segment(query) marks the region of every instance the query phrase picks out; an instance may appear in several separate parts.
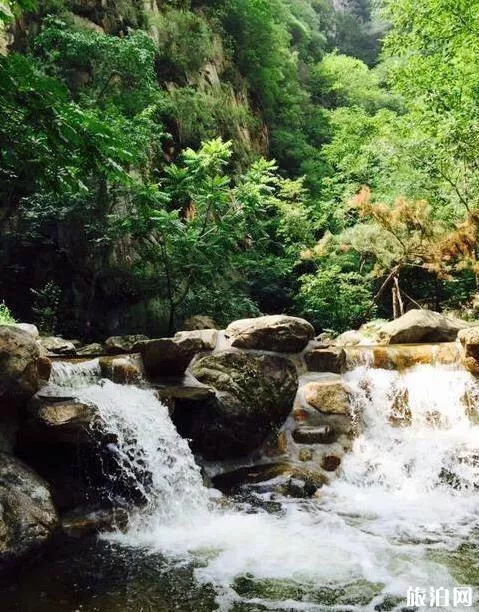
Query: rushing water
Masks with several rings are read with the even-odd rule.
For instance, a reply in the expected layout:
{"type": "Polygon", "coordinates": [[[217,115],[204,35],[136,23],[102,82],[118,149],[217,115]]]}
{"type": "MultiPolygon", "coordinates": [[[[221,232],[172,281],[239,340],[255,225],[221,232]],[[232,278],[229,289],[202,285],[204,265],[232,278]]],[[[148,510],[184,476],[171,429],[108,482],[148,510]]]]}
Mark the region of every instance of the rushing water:
{"type": "MultiPolygon", "coordinates": [[[[117,444],[113,448],[126,471],[143,483],[142,474],[151,473],[152,477],[144,491],[149,504],[133,515],[129,531],[106,536],[115,556],[122,551],[139,551],[148,569],[149,586],[140,586],[135,606],[116,607],[112,602],[83,608],[103,612],[111,610],[170,610],[165,604],[156,604],[152,594],[146,605],[142,597],[152,589],[152,583],[164,585],[165,574],[178,576],[189,567],[189,591],[193,584],[205,595],[189,607],[186,594],[176,596],[174,610],[314,610],[411,610],[405,606],[408,587],[432,588],[479,585],[478,549],[479,505],[479,426],[473,422],[479,393],[472,375],[450,367],[417,366],[402,373],[358,367],[344,377],[364,429],[343,462],[341,475],[312,500],[281,500],[281,511],[273,513],[223,502],[218,493],[205,488],[186,441],[178,436],[167,411],[151,390],[116,385],[108,381],[95,382],[71,365],[70,381],[75,381],[75,393],[81,400],[97,404],[107,429],[116,436],[117,444]],[[157,562],[157,576],[150,565],[157,562]]],[[[63,385],[68,384],[69,374],[57,367],[54,378],[63,385]]],[[[90,362],[90,371],[97,377],[94,362],[90,362]]]]}

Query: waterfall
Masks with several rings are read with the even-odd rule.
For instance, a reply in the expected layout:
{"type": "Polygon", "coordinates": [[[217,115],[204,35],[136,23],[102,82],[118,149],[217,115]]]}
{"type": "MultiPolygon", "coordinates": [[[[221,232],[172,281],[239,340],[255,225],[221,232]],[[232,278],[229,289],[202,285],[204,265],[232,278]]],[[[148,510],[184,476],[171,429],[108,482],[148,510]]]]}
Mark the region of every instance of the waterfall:
{"type": "Polygon", "coordinates": [[[422,365],[400,373],[388,370],[357,368],[344,378],[352,394],[353,409],[363,420],[363,433],[356,441],[352,452],[343,468],[343,481],[365,489],[376,487],[388,492],[420,496],[437,490],[455,496],[470,493],[479,483],[479,427],[473,422],[479,415],[475,410],[479,403],[479,391],[475,379],[467,372],[453,368],[422,365]]]}
{"type": "Polygon", "coordinates": [[[352,513],[361,516],[369,531],[402,541],[432,541],[453,546],[477,529],[479,504],[479,426],[477,422],[479,403],[479,389],[473,376],[463,370],[448,366],[421,365],[399,373],[394,371],[359,367],[347,374],[344,379],[352,395],[353,409],[361,416],[363,432],[355,441],[352,451],[344,460],[341,477],[330,486],[327,505],[344,514],[352,513]]]}
{"type": "Polygon", "coordinates": [[[198,583],[214,585],[219,611],[233,611],[237,602],[269,610],[347,610],[402,609],[408,587],[447,587],[470,583],[470,562],[464,560],[462,574],[454,565],[467,547],[478,547],[479,517],[479,427],[475,422],[479,391],[474,377],[451,366],[424,365],[399,372],[370,368],[363,364],[344,376],[362,430],[344,461],[339,477],[321,490],[319,498],[310,500],[281,499],[281,512],[272,513],[242,505],[208,503],[215,494],[203,486],[200,474],[186,441],[178,435],[166,407],[157,400],[154,391],[99,380],[95,362],[89,362],[79,375],[78,366],[55,367],[54,380],[64,386],[74,382],[77,398],[97,405],[106,428],[113,436],[112,452],[116,453],[125,471],[142,486],[148,505],[134,514],[128,532],[104,536],[119,544],[143,551],[159,552],[174,564],[192,563],[198,583]],[[378,608],[387,600],[390,607],[378,608]]]}
{"type": "Polygon", "coordinates": [[[131,518],[132,528],[141,529],[147,525],[152,516],[163,523],[187,515],[193,511],[206,508],[208,498],[207,491],[203,484],[199,468],[196,464],[186,440],[180,437],[171,421],[167,407],[158,400],[154,390],[118,384],[100,378],[100,369],[98,359],[79,363],[57,362],[53,366],[52,385],[69,389],[80,402],[94,405],[98,411],[104,430],[114,441],[109,443],[109,450],[115,457],[128,481],[132,482],[147,502],[140,512],[134,513],[131,518]]]}
{"type": "Polygon", "coordinates": [[[55,386],[73,389],[97,382],[101,376],[99,360],[97,359],[78,362],[73,362],[55,361],[52,363],[51,384],[55,386]]]}

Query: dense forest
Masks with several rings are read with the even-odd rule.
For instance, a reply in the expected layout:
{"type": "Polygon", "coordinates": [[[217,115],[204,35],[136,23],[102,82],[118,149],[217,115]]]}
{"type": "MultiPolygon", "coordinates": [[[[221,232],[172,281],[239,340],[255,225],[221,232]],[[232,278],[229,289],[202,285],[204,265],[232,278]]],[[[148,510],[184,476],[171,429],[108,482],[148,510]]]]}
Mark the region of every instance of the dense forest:
{"type": "Polygon", "coordinates": [[[34,321],[45,331],[92,338],[128,331],[162,334],[175,330],[189,314],[209,314],[221,325],[239,317],[282,312],[304,316],[318,328],[340,331],[377,317],[395,317],[411,305],[461,311],[473,317],[478,270],[479,180],[479,1],[385,0],[376,4],[367,0],[120,0],[25,0],[3,4],[0,85],[0,317],[34,321]]]}

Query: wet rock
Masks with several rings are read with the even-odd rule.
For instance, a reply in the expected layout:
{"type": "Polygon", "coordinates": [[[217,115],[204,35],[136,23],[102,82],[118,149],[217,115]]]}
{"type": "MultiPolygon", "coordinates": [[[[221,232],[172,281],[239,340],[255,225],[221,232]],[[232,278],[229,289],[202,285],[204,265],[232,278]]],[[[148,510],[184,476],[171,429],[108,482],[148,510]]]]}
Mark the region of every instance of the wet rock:
{"type": "Polygon", "coordinates": [[[25,435],[31,440],[39,440],[43,442],[51,441],[74,444],[83,443],[93,443],[92,425],[98,420],[97,409],[91,405],[80,402],[73,398],[63,397],[42,396],[40,391],[31,401],[28,407],[28,420],[25,427],[25,435]]]}
{"type": "Polygon", "coordinates": [[[127,355],[121,356],[101,357],[99,361],[101,376],[119,384],[134,384],[140,382],[142,378],[142,371],[143,367],[141,359],[139,355],[127,355]]]}
{"type": "Polygon", "coordinates": [[[199,381],[216,390],[216,396],[191,412],[191,422],[182,424],[183,434],[193,439],[194,449],[210,459],[224,459],[245,455],[255,449],[279,426],[283,423],[291,410],[296,392],[298,379],[295,367],[289,360],[278,356],[248,354],[228,351],[201,358],[192,365],[191,372],[199,381]]]}
{"type": "Polygon", "coordinates": [[[56,355],[71,356],[76,355],[77,351],[75,346],[73,342],[64,339],[60,337],[41,337],[39,341],[42,348],[46,351],[48,355],[56,355]]]}
{"type": "Polygon", "coordinates": [[[299,460],[305,462],[313,460],[314,452],[312,449],[308,448],[301,448],[299,451],[298,456],[299,460]]]}
{"type": "Polygon", "coordinates": [[[304,319],[282,315],[267,316],[236,321],[230,324],[225,331],[225,335],[231,339],[232,346],[238,348],[264,350],[279,352],[294,353],[302,351],[314,336],[314,328],[304,319]]]}
{"type": "Polygon", "coordinates": [[[313,496],[328,480],[326,475],[320,470],[312,470],[304,466],[287,463],[270,463],[245,467],[213,477],[213,485],[226,493],[231,493],[244,488],[250,488],[261,494],[266,493],[274,493],[286,496],[300,498],[308,498],[313,496]]]}
{"type": "Polygon", "coordinates": [[[215,396],[215,391],[210,387],[201,383],[195,378],[189,374],[177,377],[166,377],[155,381],[154,387],[157,391],[159,398],[163,400],[184,400],[201,402],[209,399],[215,396]]]}
{"type": "Polygon", "coordinates": [[[106,349],[102,344],[98,343],[92,343],[77,349],[77,354],[80,356],[90,357],[94,357],[104,355],[106,349]]]}
{"type": "Polygon", "coordinates": [[[305,422],[309,420],[310,416],[310,412],[309,412],[303,408],[299,407],[296,407],[293,412],[293,417],[295,421],[300,422],[305,422]]]}
{"type": "Polygon", "coordinates": [[[204,315],[193,315],[185,320],[184,325],[184,329],[188,331],[194,330],[217,329],[219,328],[214,319],[208,316],[204,315]]]}
{"type": "Polygon", "coordinates": [[[323,457],[321,464],[322,468],[327,472],[332,472],[336,470],[339,466],[341,462],[341,458],[334,455],[327,455],[323,457]]]}
{"type": "Polygon", "coordinates": [[[52,535],[58,524],[58,517],[47,484],[32,470],[20,461],[4,453],[0,453],[0,568],[4,568],[45,543],[52,535]]]}
{"type": "Polygon", "coordinates": [[[151,340],[138,343],[135,347],[141,354],[145,368],[146,373],[150,378],[155,379],[162,376],[170,376],[183,375],[195,355],[201,352],[211,350],[212,341],[213,339],[211,333],[206,338],[203,332],[194,332],[183,332],[172,338],[164,338],[151,340]]]}
{"type": "Polygon", "coordinates": [[[230,493],[246,485],[266,483],[279,477],[291,470],[291,466],[288,463],[276,462],[263,464],[253,465],[232,470],[221,474],[215,475],[212,479],[213,486],[218,488],[221,492],[230,493]]]}
{"type": "Polygon", "coordinates": [[[390,414],[388,418],[389,423],[394,427],[407,427],[411,425],[412,419],[412,413],[409,407],[409,397],[408,390],[404,389],[396,394],[393,401],[390,414]]]}
{"type": "Polygon", "coordinates": [[[296,428],[293,432],[293,438],[297,443],[306,444],[331,444],[337,439],[338,433],[331,427],[326,425],[317,427],[307,426],[301,426],[296,428]]]}
{"type": "Polygon", "coordinates": [[[448,418],[439,411],[435,410],[425,412],[425,420],[428,425],[434,428],[439,429],[447,429],[450,424],[448,418]]]}
{"type": "Polygon", "coordinates": [[[305,401],[311,406],[324,413],[348,415],[350,412],[350,408],[348,395],[344,386],[341,381],[315,381],[307,383],[304,387],[304,393],[305,401]]]}
{"type": "Polygon", "coordinates": [[[106,532],[121,531],[126,531],[128,526],[129,518],[127,510],[123,508],[114,508],[110,509],[102,509],[87,511],[80,509],[68,512],[62,517],[61,524],[61,529],[67,536],[77,538],[84,537],[106,532]]]}
{"type": "Polygon", "coordinates": [[[37,369],[39,378],[44,381],[48,381],[50,377],[52,368],[52,361],[48,357],[42,356],[37,359],[37,369]]]}
{"type": "Polygon", "coordinates": [[[450,318],[442,314],[433,311],[425,310],[413,309],[397,319],[381,325],[378,329],[377,334],[377,342],[383,344],[408,344],[421,343],[450,342],[455,340],[460,330],[465,327],[465,323],[459,320],[450,318]]]}
{"type": "Polygon", "coordinates": [[[66,390],[57,387],[53,385],[47,385],[40,390],[35,396],[47,401],[53,402],[57,402],[73,400],[75,399],[74,395],[66,390]]]}
{"type": "Polygon", "coordinates": [[[35,413],[35,417],[43,424],[48,427],[72,428],[76,430],[80,427],[89,426],[96,414],[95,410],[92,406],[75,401],[69,402],[60,402],[52,404],[42,404],[35,413]]]}
{"type": "Polygon", "coordinates": [[[295,466],[289,469],[290,476],[289,479],[280,489],[280,491],[283,495],[296,498],[308,498],[313,497],[322,486],[327,483],[328,479],[322,471],[309,469],[307,467],[295,466]]]}
{"type": "Polygon", "coordinates": [[[106,352],[111,355],[116,354],[126,354],[136,352],[135,347],[138,343],[148,340],[147,336],[140,334],[134,335],[114,336],[108,338],[105,343],[106,352]]]}
{"type": "Polygon", "coordinates": [[[474,357],[470,356],[464,356],[461,361],[462,364],[464,368],[474,375],[479,375],[479,360],[474,357]]]}
{"type": "Polygon", "coordinates": [[[285,430],[280,432],[274,432],[267,440],[261,449],[261,453],[266,457],[274,458],[279,457],[285,455],[288,451],[288,440],[285,430]]]}
{"type": "Polygon", "coordinates": [[[463,366],[470,372],[475,375],[479,375],[479,327],[473,327],[464,329],[459,331],[458,338],[462,345],[465,353],[462,359],[463,366]]]}
{"type": "Polygon", "coordinates": [[[39,389],[39,378],[37,366],[39,351],[37,344],[30,334],[14,326],[0,326],[0,403],[7,402],[17,404],[28,400],[39,389]]]}
{"type": "Polygon", "coordinates": [[[346,355],[344,349],[340,347],[317,348],[316,347],[304,354],[306,365],[309,371],[318,372],[325,372],[340,373],[345,369],[346,355]]]}

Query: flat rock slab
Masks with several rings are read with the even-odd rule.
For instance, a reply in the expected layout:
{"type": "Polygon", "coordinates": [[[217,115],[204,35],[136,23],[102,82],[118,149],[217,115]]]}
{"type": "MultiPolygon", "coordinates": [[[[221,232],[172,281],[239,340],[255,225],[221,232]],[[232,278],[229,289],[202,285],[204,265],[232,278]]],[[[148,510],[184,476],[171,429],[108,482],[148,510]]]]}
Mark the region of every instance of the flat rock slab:
{"type": "Polygon", "coordinates": [[[350,408],[348,394],[342,382],[318,381],[306,383],[303,389],[305,400],[309,405],[326,414],[333,414],[350,415],[350,408]]]}
{"type": "Polygon", "coordinates": [[[77,354],[77,349],[72,341],[66,340],[60,337],[55,337],[41,337],[38,341],[41,347],[50,355],[56,355],[73,356],[77,354]]]}
{"type": "Polygon", "coordinates": [[[98,343],[92,343],[81,347],[77,349],[77,354],[80,356],[91,357],[95,357],[100,356],[105,354],[106,349],[102,344],[98,343]]]}
{"type": "Polygon", "coordinates": [[[304,319],[282,315],[271,315],[262,317],[239,320],[232,323],[225,330],[226,337],[230,338],[232,347],[247,349],[264,350],[283,353],[297,353],[302,351],[314,336],[314,327],[304,319]]]}
{"type": "Polygon", "coordinates": [[[35,418],[47,427],[65,427],[77,429],[80,426],[89,426],[96,416],[96,411],[92,406],[74,401],[68,402],[60,402],[52,404],[48,404],[40,405],[36,411],[35,418]]]}
{"type": "Polygon", "coordinates": [[[158,394],[160,398],[169,399],[176,399],[196,401],[203,401],[215,396],[215,392],[212,388],[199,382],[196,378],[188,374],[177,377],[166,377],[156,380],[153,387],[158,390],[158,394]]]}
{"type": "Polygon", "coordinates": [[[28,418],[23,432],[30,442],[37,441],[42,443],[58,442],[72,444],[91,444],[94,438],[93,433],[93,427],[101,421],[96,406],[81,402],[74,398],[65,396],[43,395],[40,391],[32,399],[28,405],[28,418]]]}

